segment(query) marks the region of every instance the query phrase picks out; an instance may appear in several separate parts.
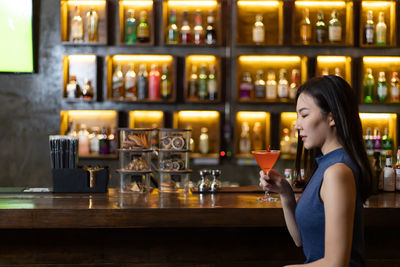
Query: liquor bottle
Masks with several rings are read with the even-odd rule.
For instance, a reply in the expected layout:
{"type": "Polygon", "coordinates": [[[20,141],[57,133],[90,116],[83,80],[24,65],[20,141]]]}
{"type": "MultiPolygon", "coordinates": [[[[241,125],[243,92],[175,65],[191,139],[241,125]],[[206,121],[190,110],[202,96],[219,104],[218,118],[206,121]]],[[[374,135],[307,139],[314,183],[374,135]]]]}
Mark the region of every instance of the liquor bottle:
{"type": "Polygon", "coordinates": [[[263,149],[263,141],[262,132],[261,123],[257,121],[257,122],[254,123],[252,137],[252,142],[251,140],[253,150],[259,150],[263,149]]]}
{"type": "Polygon", "coordinates": [[[366,131],[366,134],[364,138],[366,149],[367,155],[369,156],[373,156],[374,150],[374,143],[372,133],[372,131],[370,127],[368,127],[366,131]]]}
{"type": "Polygon", "coordinates": [[[341,77],[342,77],[341,70],[339,67],[335,67],[334,72],[336,76],[341,77]]]}
{"type": "Polygon", "coordinates": [[[171,83],[169,77],[168,64],[164,64],[162,67],[162,74],[161,79],[160,90],[161,98],[165,100],[168,100],[171,96],[171,83]]]}
{"type": "Polygon", "coordinates": [[[333,10],[332,13],[332,18],[329,22],[329,41],[333,43],[342,41],[342,26],[340,21],[338,18],[338,12],[335,10],[333,10]]]}
{"type": "Polygon", "coordinates": [[[74,99],[79,97],[80,93],[80,87],[78,83],[77,84],[76,76],[72,74],[69,82],[66,87],[66,97],[70,99],[74,99]]]}
{"type": "Polygon", "coordinates": [[[396,185],[395,186],[397,191],[400,191],[400,146],[397,151],[397,160],[396,164],[394,168],[396,177],[395,182],[396,185]]]}
{"type": "Polygon", "coordinates": [[[176,12],[175,10],[171,10],[170,18],[169,19],[169,23],[167,31],[167,35],[166,42],[168,44],[178,44],[178,28],[176,24],[176,12]]]}
{"type": "Polygon", "coordinates": [[[71,21],[71,32],[72,42],[82,42],[84,37],[83,21],[81,15],[81,10],[80,6],[75,6],[74,13],[74,15],[71,21]]]}
{"type": "Polygon", "coordinates": [[[282,154],[289,154],[290,152],[290,143],[289,130],[288,128],[284,128],[282,132],[283,133],[282,136],[280,143],[280,149],[282,154]]]}
{"type": "Polygon", "coordinates": [[[132,63],[130,64],[129,65],[129,69],[125,76],[125,98],[131,100],[137,100],[137,90],[136,86],[137,84],[137,80],[136,73],[134,69],[134,64],[132,63]]]}
{"type": "Polygon", "coordinates": [[[102,154],[108,154],[108,137],[106,127],[103,126],[101,129],[101,134],[99,136],[99,153],[102,154]]]}
{"type": "Polygon", "coordinates": [[[290,84],[289,91],[289,99],[293,101],[295,100],[297,92],[297,90],[299,86],[300,75],[300,71],[297,69],[293,69],[292,72],[292,83],[290,84]]]}
{"type": "Polygon", "coordinates": [[[151,41],[150,40],[150,31],[149,26],[147,20],[147,12],[144,10],[143,9],[140,13],[140,20],[139,24],[137,28],[137,37],[138,41],[143,43],[151,41]]]}
{"type": "Polygon", "coordinates": [[[251,149],[251,141],[249,131],[249,125],[246,121],[242,123],[242,128],[240,136],[239,145],[239,152],[242,154],[249,154],[251,149]]]}
{"type": "Polygon", "coordinates": [[[254,87],[253,85],[251,76],[249,72],[244,72],[243,75],[242,81],[240,84],[239,88],[240,92],[239,93],[239,97],[242,101],[242,99],[250,100],[254,94],[254,87]]]}
{"type": "Polygon", "coordinates": [[[191,28],[189,24],[188,17],[188,11],[183,11],[183,20],[182,25],[180,31],[180,42],[183,44],[188,44],[192,43],[192,35],[191,28]]]}
{"type": "Polygon", "coordinates": [[[148,77],[148,73],[146,69],[146,64],[141,64],[139,67],[138,77],[137,86],[137,96],[139,100],[143,100],[147,98],[148,88],[148,80],[147,82],[148,77]]]}
{"type": "Polygon", "coordinates": [[[365,103],[372,103],[373,101],[373,96],[375,89],[375,82],[374,78],[372,74],[372,70],[371,68],[367,68],[365,78],[364,76],[363,84],[364,102],[365,103]]]}
{"type": "Polygon", "coordinates": [[[392,73],[391,86],[391,102],[398,103],[400,99],[399,100],[400,88],[400,84],[398,76],[398,72],[394,72],[392,73]]]}
{"type": "Polygon", "coordinates": [[[269,71],[268,73],[266,89],[266,98],[269,100],[275,100],[277,97],[277,84],[275,78],[275,72],[273,71],[269,71]]]}
{"type": "Polygon", "coordinates": [[[76,132],[77,127],[76,124],[75,124],[72,122],[68,122],[68,125],[67,136],[77,137],[77,130],[76,132]]]}
{"type": "Polygon", "coordinates": [[[200,100],[207,100],[208,98],[207,78],[206,67],[206,66],[203,62],[203,64],[201,64],[200,69],[198,83],[198,96],[200,100]]]}
{"type": "Polygon", "coordinates": [[[159,72],[157,64],[152,64],[151,66],[151,70],[149,74],[149,93],[148,95],[150,100],[156,100],[160,98],[160,72],[159,72]]]}
{"type": "Polygon", "coordinates": [[[379,76],[377,84],[377,98],[379,102],[385,102],[387,98],[387,85],[385,76],[385,72],[379,72],[379,76]]]}
{"type": "Polygon", "coordinates": [[[321,76],[324,76],[329,75],[329,71],[328,68],[323,68],[321,72],[321,76]]]}
{"type": "Polygon", "coordinates": [[[193,100],[197,98],[198,90],[198,80],[197,69],[197,65],[193,64],[191,70],[191,72],[189,82],[189,93],[188,98],[193,100]]]}
{"type": "Polygon", "coordinates": [[[108,152],[109,154],[113,154],[116,153],[117,149],[116,133],[116,129],[114,127],[108,132],[110,133],[107,137],[108,152]]]}
{"type": "Polygon", "coordinates": [[[124,96],[124,94],[123,89],[124,91],[123,84],[123,76],[121,64],[117,64],[114,72],[112,78],[112,98],[115,100],[123,100],[124,96]]]}
{"type": "Polygon", "coordinates": [[[381,12],[379,14],[379,21],[376,26],[376,44],[379,45],[385,46],[386,44],[386,37],[387,27],[384,20],[384,14],[385,13],[381,12]]]}
{"type": "Polygon", "coordinates": [[[201,154],[207,154],[209,151],[209,143],[208,128],[204,127],[201,128],[201,133],[199,137],[199,150],[201,154]]]}
{"type": "Polygon", "coordinates": [[[207,23],[206,32],[205,43],[209,45],[215,45],[217,41],[217,37],[216,30],[214,24],[214,17],[212,11],[210,11],[207,17],[207,23]]]}
{"type": "Polygon", "coordinates": [[[386,150],[386,162],[385,167],[383,170],[383,190],[386,191],[392,192],[395,191],[395,183],[396,177],[395,172],[392,166],[392,151],[388,150],[387,152],[386,150]]]}
{"type": "Polygon", "coordinates": [[[90,149],[90,153],[98,154],[99,152],[99,138],[98,133],[99,135],[99,129],[98,127],[94,127],[92,128],[92,132],[89,136],[90,149]]]}
{"type": "Polygon", "coordinates": [[[253,40],[254,43],[258,45],[262,44],[264,41],[265,35],[265,31],[263,21],[263,16],[259,14],[256,15],[256,20],[253,26],[252,36],[253,40]]]}
{"type": "Polygon", "coordinates": [[[205,34],[204,29],[202,25],[202,17],[201,12],[200,10],[196,10],[195,17],[195,25],[193,30],[194,36],[193,40],[194,44],[202,44],[204,41],[204,36],[205,34]]]}
{"type": "Polygon", "coordinates": [[[255,98],[261,99],[265,99],[266,87],[265,80],[264,82],[263,76],[264,72],[262,70],[258,70],[257,73],[256,79],[254,85],[255,98]]]}
{"type": "Polygon", "coordinates": [[[379,128],[375,128],[374,130],[373,143],[373,147],[374,151],[381,151],[382,147],[382,139],[380,133],[379,128]]]}
{"type": "Polygon", "coordinates": [[[295,155],[296,155],[297,151],[298,132],[295,128],[296,121],[293,121],[291,125],[290,132],[290,154],[295,155]]]}
{"type": "Polygon", "coordinates": [[[97,42],[98,40],[98,15],[96,11],[92,8],[90,8],[86,15],[86,25],[88,40],[88,42],[97,42]]]}
{"type": "Polygon", "coordinates": [[[287,79],[286,78],[286,73],[287,73],[286,69],[281,69],[280,72],[280,78],[278,84],[278,96],[280,100],[284,100],[284,101],[288,99],[289,84],[287,79]]]}
{"type": "Polygon", "coordinates": [[[373,153],[373,163],[372,161],[374,172],[374,179],[376,182],[374,186],[375,187],[376,185],[376,191],[382,191],[383,189],[383,181],[381,163],[381,153],[377,151],[373,153]]]}
{"type": "Polygon", "coordinates": [[[326,39],[326,25],[324,21],[324,15],[322,11],[318,11],[317,21],[315,25],[316,31],[316,42],[320,44],[324,43],[326,39]]]}
{"type": "Polygon", "coordinates": [[[218,87],[216,78],[215,67],[215,66],[212,62],[209,66],[209,73],[207,83],[207,88],[208,92],[209,100],[213,101],[217,100],[218,94],[218,87]]]}
{"type": "Polygon", "coordinates": [[[300,38],[303,44],[306,45],[310,44],[311,38],[311,25],[309,17],[309,9],[307,8],[305,8],[303,12],[303,19],[301,20],[300,27],[300,38]]]}
{"type": "Polygon", "coordinates": [[[78,133],[78,147],[79,145],[78,151],[78,155],[80,156],[84,156],[89,155],[90,148],[89,141],[89,132],[88,132],[85,124],[81,124],[80,130],[78,133]]]}
{"type": "Polygon", "coordinates": [[[80,97],[85,100],[92,100],[94,95],[94,90],[90,80],[86,79],[85,80],[85,84],[82,88],[81,90],[80,97]]]}
{"type": "Polygon", "coordinates": [[[133,9],[129,9],[127,13],[127,18],[125,22],[125,43],[127,44],[131,44],[136,43],[137,33],[137,23],[135,17],[135,13],[133,9]]]}
{"type": "Polygon", "coordinates": [[[384,128],[384,133],[382,137],[382,153],[386,153],[383,151],[389,150],[393,151],[393,139],[389,136],[388,132],[389,132],[387,127],[384,128]]]}
{"type": "Polygon", "coordinates": [[[369,10],[367,14],[367,20],[364,29],[364,44],[373,44],[374,42],[375,29],[373,19],[373,14],[372,10],[369,10]]]}

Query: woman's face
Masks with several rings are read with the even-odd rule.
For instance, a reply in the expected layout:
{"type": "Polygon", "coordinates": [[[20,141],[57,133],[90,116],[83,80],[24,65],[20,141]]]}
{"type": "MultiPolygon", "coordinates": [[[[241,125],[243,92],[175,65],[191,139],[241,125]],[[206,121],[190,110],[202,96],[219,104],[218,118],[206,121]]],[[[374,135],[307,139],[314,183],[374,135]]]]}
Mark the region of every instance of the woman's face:
{"type": "Polygon", "coordinates": [[[304,146],[307,150],[314,148],[321,148],[327,140],[331,135],[332,125],[333,121],[330,116],[324,115],[321,110],[317,105],[313,97],[305,93],[301,93],[297,101],[297,107],[296,107],[298,118],[295,127],[296,130],[299,130],[299,134],[302,139],[304,146]]]}

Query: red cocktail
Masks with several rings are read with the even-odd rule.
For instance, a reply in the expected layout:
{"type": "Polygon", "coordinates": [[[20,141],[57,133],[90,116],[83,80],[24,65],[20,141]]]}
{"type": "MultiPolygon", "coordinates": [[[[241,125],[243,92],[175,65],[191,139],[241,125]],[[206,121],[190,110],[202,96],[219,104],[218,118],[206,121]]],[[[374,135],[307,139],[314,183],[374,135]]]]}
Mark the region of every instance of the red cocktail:
{"type": "MultiPolygon", "coordinates": [[[[256,161],[261,168],[266,175],[271,168],[272,170],[272,168],[278,159],[280,154],[280,150],[259,150],[257,151],[252,151],[252,153],[256,161]]],[[[264,197],[258,200],[265,201],[277,201],[277,199],[275,198],[270,197],[268,191],[266,191],[264,197]]]]}

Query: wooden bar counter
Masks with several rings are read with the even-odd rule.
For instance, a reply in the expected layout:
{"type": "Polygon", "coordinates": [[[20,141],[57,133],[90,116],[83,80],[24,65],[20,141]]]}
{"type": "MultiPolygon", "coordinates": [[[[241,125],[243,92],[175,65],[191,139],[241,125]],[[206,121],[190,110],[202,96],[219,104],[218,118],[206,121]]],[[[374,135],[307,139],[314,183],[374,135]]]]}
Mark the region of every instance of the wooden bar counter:
{"type": "MultiPolygon", "coordinates": [[[[149,194],[122,194],[111,188],[107,194],[63,194],[41,193],[0,194],[0,266],[9,265],[32,265],[75,264],[99,266],[157,266],[161,265],[180,266],[194,265],[277,266],[292,263],[300,263],[304,261],[301,249],[295,247],[286,229],[280,202],[259,202],[255,200],[263,194],[245,193],[194,194],[161,194],[155,191],[149,194]]],[[[365,206],[367,266],[400,266],[400,193],[383,193],[371,197],[365,206]]]]}

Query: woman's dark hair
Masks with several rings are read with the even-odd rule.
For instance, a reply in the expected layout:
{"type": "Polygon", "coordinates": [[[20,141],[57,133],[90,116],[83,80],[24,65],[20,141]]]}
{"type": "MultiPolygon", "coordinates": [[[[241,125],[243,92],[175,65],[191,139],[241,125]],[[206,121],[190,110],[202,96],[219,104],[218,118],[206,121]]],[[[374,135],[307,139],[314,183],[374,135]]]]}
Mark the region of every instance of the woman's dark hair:
{"type": "MultiPolygon", "coordinates": [[[[300,94],[304,93],[312,97],[321,110],[324,115],[332,114],[335,124],[338,140],[352,160],[358,165],[360,172],[360,181],[361,197],[364,202],[368,198],[372,191],[372,173],[371,168],[366,151],[363,136],[362,127],[359,115],[358,102],[355,93],[348,83],[343,79],[337,76],[331,75],[320,77],[316,77],[311,79],[299,87],[296,96],[296,104],[300,94]]],[[[320,149],[312,149],[310,150],[304,149],[304,162],[305,176],[309,179],[316,169],[315,157],[321,154],[320,149]]],[[[296,173],[299,174],[301,160],[303,152],[303,143],[299,135],[298,141],[297,152],[295,165],[296,173]]]]}

